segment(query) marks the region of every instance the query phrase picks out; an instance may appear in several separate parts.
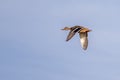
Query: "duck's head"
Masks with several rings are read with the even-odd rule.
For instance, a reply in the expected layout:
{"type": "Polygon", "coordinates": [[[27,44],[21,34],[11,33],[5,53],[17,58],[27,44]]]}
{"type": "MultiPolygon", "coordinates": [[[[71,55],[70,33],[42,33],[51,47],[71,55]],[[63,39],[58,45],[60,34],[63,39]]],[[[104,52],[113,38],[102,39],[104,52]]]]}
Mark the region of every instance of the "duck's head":
{"type": "Polygon", "coordinates": [[[67,27],[62,28],[64,29],[60,29],[63,30],[71,30],[71,28],[67,27]]]}

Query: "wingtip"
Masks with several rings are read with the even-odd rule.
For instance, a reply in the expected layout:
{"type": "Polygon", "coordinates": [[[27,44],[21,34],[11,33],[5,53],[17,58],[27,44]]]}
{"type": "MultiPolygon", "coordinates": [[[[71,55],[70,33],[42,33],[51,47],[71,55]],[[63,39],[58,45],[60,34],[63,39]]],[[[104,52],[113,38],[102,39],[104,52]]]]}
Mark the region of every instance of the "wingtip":
{"type": "Polygon", "coordinates": [[[70,41],[68,40],[70,39],[66,39],[66,42],[70,41]]]}
{"type": "Polygon", "coordinates": [[[84,51],[88,50],[86,49],[88,48],[83,48],[84,51]]]}

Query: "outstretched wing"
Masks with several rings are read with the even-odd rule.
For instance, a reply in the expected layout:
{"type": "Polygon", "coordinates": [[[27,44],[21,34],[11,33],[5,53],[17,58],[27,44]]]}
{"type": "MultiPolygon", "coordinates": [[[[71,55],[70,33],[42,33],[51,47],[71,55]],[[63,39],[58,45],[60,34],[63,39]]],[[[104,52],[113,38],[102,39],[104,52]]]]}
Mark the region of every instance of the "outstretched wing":
{"type": "Polygon", "coordinates": [[[75,34],[75,32],[74,31],[70,31],[67,37],[66,41],[69,41],[75,34]]]}
{"type": "Polygon", "coordinates": [[[88,45],[88,40],[87,36],[88,36],[87,32],[79,32],[81,45],[84,50],[86,50],[88,45]]]}
{"type": "Polygon", "coordinates": [[[75,34],[77,32],[82,28],[78,27],[73,27],[71,31],[69,33],[67,37],[66,41],[69,41],[75,34]]]}

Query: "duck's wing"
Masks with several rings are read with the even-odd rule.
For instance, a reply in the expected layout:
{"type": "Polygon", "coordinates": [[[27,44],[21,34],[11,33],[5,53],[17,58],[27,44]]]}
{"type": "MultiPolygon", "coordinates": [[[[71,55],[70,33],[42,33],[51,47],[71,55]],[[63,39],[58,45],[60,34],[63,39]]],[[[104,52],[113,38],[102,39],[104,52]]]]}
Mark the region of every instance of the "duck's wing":
{"type": "Polygon", "coordinates": [[[68,41],[74,36],[76,32],[72,31],[70,31],[67,37],[66,41],[68,41]]]}
{"type": "Polygon", "coordinates": [[[77,31],[78,33],[81,28],[77,27],[74,28],[73,26],[72,31],[71,29],[67,37],[66,41],[68,41],[74,36],[77,31]]]}
{"type": "Polygon", "coordinates": [[[88,45],[88,40],[87,36],[88,36],[87,32],[79,32],[81,45],[84,50],[86,50],[88,45]]]}

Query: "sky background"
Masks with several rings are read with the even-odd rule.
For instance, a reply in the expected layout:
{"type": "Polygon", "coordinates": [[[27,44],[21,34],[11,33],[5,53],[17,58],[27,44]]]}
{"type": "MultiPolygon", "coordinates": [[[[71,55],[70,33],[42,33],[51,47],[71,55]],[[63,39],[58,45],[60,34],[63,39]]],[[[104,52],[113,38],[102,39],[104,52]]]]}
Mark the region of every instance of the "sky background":
{"type": "Polygon", "coordinates": [[[0,80],[120,80],[120,45],[119,47],[120,41],[120,0],[0,0],[0,80]],[[89,37],[89,45],[87,50],[85,52],[81,47],[78,33],[68,42],[65,41],[69,31],[65,31],[59,30],[67,26],[72,26],[76,25],[80,25],[85,26],[93,30],[89,34],[88,39],[89,37]]]}

